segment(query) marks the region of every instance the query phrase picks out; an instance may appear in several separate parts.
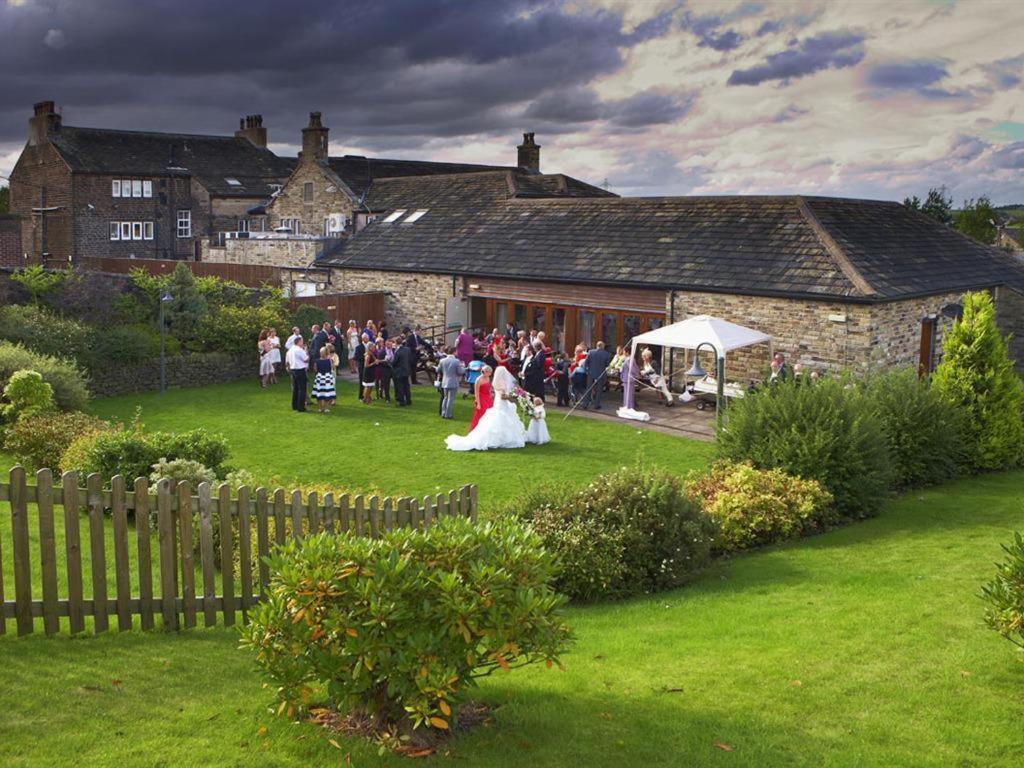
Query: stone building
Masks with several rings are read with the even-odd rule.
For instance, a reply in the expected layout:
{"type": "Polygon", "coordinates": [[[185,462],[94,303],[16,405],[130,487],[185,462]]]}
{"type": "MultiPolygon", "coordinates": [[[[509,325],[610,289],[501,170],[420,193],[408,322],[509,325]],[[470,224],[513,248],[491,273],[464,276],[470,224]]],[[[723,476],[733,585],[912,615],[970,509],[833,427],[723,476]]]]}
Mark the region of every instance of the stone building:
{"type": "Polygon", "coordinates": [[[20,217],[14,214],[8,214],[0,213],[0,267],[16,267],[24,265],[24,256],[21,245],[21,222],[20,217]]]}
{"type": "MultiPolygon", "coordinates": [[[[802,196],[639,198],[555,194],[546,183],[532,195],[523,193],[536,176],[501,173],[381,180],[370,189],[369,203],[382,210],[381,218],[350,238],[330,243],[315,266],[330,269],[330,285],[336,290],[387,289],[390,320],[450,331],[461,324],[502,328],[509,319],[519,327],[542,329],[556,348],[570,350],[577,342],[623,344],[637,333],[698,314],[710,314],[762,330],[790,360],[825,369],[915,366],[931,371],[941,354],[942,338],[965,290],[986,289],[994,293],[1003,330],[1020,333],[1024,311],[1024,267],[1003,252],[977,243],[897,203],[802,196]]],[[[730,359],[731,376],[757,377],[770,360],[768,345],[730,359]]],[[[1017,340],[1013,353],[1024,362],[1024,350],[1017,340]]]]}
{"type": "Polygon", "coordinates": [[[296,161],[279,157],[266,148],[267,135],[260,116],[243,117],[233,137],[84,128],[65,125],[51,100],[38,103],[29,122],[28,141],[11,174],[11,211],[22,216],[22,246],[31,261],[72,261],[81,256],[195,258],[200,237],[223,242],[224,234],[263,227],[263,220],[250,221],[249,209],[265,201],[285,182],[296,161]]]}

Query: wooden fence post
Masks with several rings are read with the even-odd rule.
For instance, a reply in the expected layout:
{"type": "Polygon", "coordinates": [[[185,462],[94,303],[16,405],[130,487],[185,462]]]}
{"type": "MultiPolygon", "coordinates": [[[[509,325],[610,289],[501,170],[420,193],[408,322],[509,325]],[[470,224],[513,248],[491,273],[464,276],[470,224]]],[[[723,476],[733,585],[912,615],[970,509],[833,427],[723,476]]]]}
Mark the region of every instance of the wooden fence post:
{"type": "Polygon", "coordinates": [[[212,532],[212,507],[211,488],[209,483],[204,482],[199,485],[198,490],[200,525],[200,545],[203,582],[203,600],[204,626],[209,627],[216,625],[216,608],[214,603],[216,591],[214,573],[214,556],[212,532]]]}
{"type": "Polygon", "coordinates": [[[134,510],[138,555],[139,609],[142,629],[151,630],[154,626],[153,581],[151,542],[150,496],[147,478],[140,477],[135,480],[134,487],[135,505],[134,510]]]}
{"type": "Polygon", "coordinates": [[[99,474],[93,473],[86,478],[86,502],[89,520],[94,629],[95,633],[107,632],[109,626],[108,616],[109,612],[107,589],[105,553],[105,537],[103,513],[102,480],[99,474]]]}
{"type": "Polygon", "coordinates": [[[68,587],[68,604],[69,626],[72,635],[84,631],[84,606],[80,532],[78,472],[67,472],[62,475],[62,501],[65,535],[66,570],[68,587]]]}
{"type": "Polygon", "coordinates": [[[381,537],[381,532],[380,519],[378,505],[378,497],[375,495],[370,497],[369,502],[369,514],[370,536],[375,539],[381,537]]]}
{"type": "Polygon", "coordinates": [[[233,626],[235,621],[234,571],[233,558],[233,537],[231,507],[230,489],[227,484],[220,484],[218,498],[218,508],[221,552],[220,557],[222,584],[222,602],[225,626],[233,626]]]}
{"type": "Polygon", "coordinates": [[[12,525],[15,603],[15,613],[18,635],[22,636],[33,633],[33,621],[31,613],[32,591],[29,539],[27,490],[25,471],[21,466],[15,466],[9,471],[10,489],[11,525],[12,525]]]}
{"type": "Polygon", "coordinates": [[[266,589],[269,583],[269,568],[264,559],[269,556],[269,535],[268,531],[269,517],[268,489],[262,487],[257,489],[257,548],[259,583],[259,594],[262,599],[266,593],[266,589]]]}
{"type": "Polygon", "coordinates": [[[250,505],[250,492],[248,486],[241,486],[237,492],[240,572],[241,594],[240,606],[243,624],[248,624],[248,610],[253,603],[251,540],[252,535],[250,505]]]}
{"type": "Polygon", "coordinates": [[[186,629],[195,628],[197,608],[196,603],[193,520],[191,488],[187,481],[182,481],[177,486],[179,532],[181,567],[181,584],[183,623],[186,629]]]}
{"type": "Polygon", "coordinates": [[[470,499],[470,518],[474,523],[477,522],[477,485],[472,483],[469,487],[470,499]]]}
{"type": "Polygon", "coordinates": [[[308,496],[307,506],[308,526],[308,534],[312,536],[319,532],[318,497],[317,492],[311,491],[308,496]]]}
{"type": "Polygon", "coordinates": [[[128,550],[127,503],[124,478],[119,474],[111,478],[111,506],[114,540],[116,609],[118,618],[118,631],[126,631],[132,629],[132,617],[129,603],[131,596],[130,570],[128,550]]]}
{"type": "Polygon", "coordinates": [[[285,520],[286,513],[285,506],[285,494],[283,489],[279,488],[274,491],[274,509],[275,531],[275,543],[278,545],[284,544],[286,539],[285,520]]]}
{"type": "Polygon", "coordinates": [[[161,613],[165,630],[178,630],[178,617],[176,605],[177,596],[176,592],[177,572],[175,533],[172,506],[172,499],[169,483],[166,479],[161,479],[157,486],[157,512],[161,592],[161,613]]]}
{"type": "Polygon", "coordinates": [[[36,474],[36,487],[41,573],[42,579],[44,632],[48,635],[53,635],[59,632],[60,622],[57,612],[58,592],[57,579],[53,487],[51,470],[41,468],[36,474]]]}
{"type": "Polygon", "coordinates": [[[302,492],[296,489],[292,491],[291,498],[291,514],[293,529],[292,535],[295,540],[301,541],[303,537],[302,522],[304,511],[302,500],[302,492]]]}

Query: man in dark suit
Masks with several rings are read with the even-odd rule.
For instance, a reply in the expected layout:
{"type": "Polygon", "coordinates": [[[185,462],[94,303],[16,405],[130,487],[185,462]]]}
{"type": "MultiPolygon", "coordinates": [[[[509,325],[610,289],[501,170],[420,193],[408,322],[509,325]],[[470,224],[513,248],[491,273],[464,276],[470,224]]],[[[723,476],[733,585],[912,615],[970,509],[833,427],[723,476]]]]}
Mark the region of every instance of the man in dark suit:
{"type": "Polygon", "coordinates": [[[504,336],[506,340],[513,342],[513,343],[517,341],[517,330],[514,323],[511,320],[506,323],[506,328],[504,336]]]}
{"type": "Polygon", "coordinates": [[[410,377],[413,372],[415,363],[412,349],[408,343],[402,343],[395,351],[392,363],[392,372],[397,406],[406,406],[411,405],[411,398],[410,377]]]}
{"type": "Polygon", "coordinates": [[[366,340],[366,336],[361,334],[360,339],[354,350],[354,354],[357,366],[357,373],[358,379],[356,389],[357,399],[361,401],[363,397],[362,389],[365,366],[366,340]]]}
{"type": "Polygon", "coordinates": [[[526,366],[523,375],[524,389],[544,401],[544,389],[547,361],[547,355],[541,342],[537,340],[534,344],[534,352],[526,366]]]}
{"type": "Polygon", "coordinates": [[[418,325],[412,332],[407,326],[405,330],[406,336],[405,345],[409,347],[412,353],[412,369],[411,376],[412,384],[418,384],[416,374],[420,359],[420,348],[424,347],[432,354],[434,349],[429,342],[419,334],[420,329],[418,325]]]}
{"type": "Polygon", "coordinates": [[[600,410],[604,387],[606,382],[606,372],[612,356],[606,349],[603,341],[598,341],[595,348],[587,354],[588,395],[583,407],[588,408],[592,403],[595,410],[600,410]]]}

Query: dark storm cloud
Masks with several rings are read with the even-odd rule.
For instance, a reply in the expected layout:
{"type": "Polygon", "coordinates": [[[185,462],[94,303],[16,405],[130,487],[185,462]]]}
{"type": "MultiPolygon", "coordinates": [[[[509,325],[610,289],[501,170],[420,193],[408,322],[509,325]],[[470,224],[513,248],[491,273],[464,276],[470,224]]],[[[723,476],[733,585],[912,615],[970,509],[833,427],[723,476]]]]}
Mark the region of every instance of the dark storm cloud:
{"type": "Polygon", "coordinates": [[[622,99],[602,101],[591,88],[577,88],[561,93],[548,95],[533,102],[525,112],[525,116],[555,123],[579,124],[603,120],[620,127],[635,128],[658,124],[671,123],[685,115],[693,105],[696,97],[692,94],[675,94],[656,89],[650,89],[622,99]]]}
{"type": "Polygon", "coordinates": [[[750,68],[733,71],[727,81],[727,85],[754,85],[773,80],[787,81],[813,74],[821,70],[846,68],[858,64],[865,56],[863,35],[853,32],[836,31],[823,33],[798,41],[791,41],[787,50],[767,56],[763,63],[750,68]]]}
{"type": "Polygon", "coordinates": [[[873,65],[868,71],[867,83],[882,91],[911,91],[924,98],[935,99],[963,98],[968,96],[967,92],[939,87],[940,82],[948,76],[947,59],[917,59],[873,65]]]}
{"type": "Polygon", "coordinates": [[[688,30],[697,36],[699,47],[709,47],[720,52],[730,51],[741,45],[745,38],[741,33],[725,25],[761,12],[763,7],[760,3],[746,2],[726,14],[698,16],[690,12],[683,14],[680,25],[684,29],[688,30]]]}
{"type": "MultiPolygon", "coordinates": [[[[243,8],[234,3],[91,0],[39,0],[16,6],[0,4],[0,65],[5,85],[0,91],[0,142],[21,139],[33,102],[52,97],[63,107],[68,124],[223,133],[232,130],[239,115],[262,112],[272,141],[296,142],[306,111],[323,110],[336,137],[387,136],[392,144],[415,144],[416,138],[506,132],[522,128],[519,119],[532,101],[556,99],[624,66],[623,50],[669,31],[671,15],[663,12],[625,30],[620,13],[572,8],[557,0],[494,0],[338,2],[248,0],[243,8]]],[[[557,123],[592,119],[565,111],[557,123]]],[[[666,113],[652,108],[654,119],[666,113]]]]}

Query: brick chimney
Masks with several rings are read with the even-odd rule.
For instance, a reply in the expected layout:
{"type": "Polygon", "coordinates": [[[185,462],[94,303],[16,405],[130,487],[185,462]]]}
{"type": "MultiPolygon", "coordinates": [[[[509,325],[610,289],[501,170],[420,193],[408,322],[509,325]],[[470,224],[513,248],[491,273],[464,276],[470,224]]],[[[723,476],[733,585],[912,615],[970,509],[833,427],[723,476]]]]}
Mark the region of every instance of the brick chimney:
{"type": "Polygon", "coordinates": [[[240,125],[238,130],[234,134],[236,138],[244,138],[254,145],[261,148],[266,148],[267,144],[267,132],[263,125],[263,120],[262,115],[248,115],[240,119],[240,125]]]}
{"type": "Polygon", "coordinates": [[[523,133],[523,143],[518,146],[518,167],[525,170],[540,173],[540,151],[541,147],[535,143],[533,132],[523,133]]]}
{"type": "Polygon", "coordinates": [[[322,125],[320,111],[310,112],[308,127],[302,129],[302,160],[323,160],[328,158],[328,129],[322,125]]]}
{"type": "Polygon", "coordinates": [[[34,115],[29,121],[28,141],[30,145],[36,146],[46,142],[49,136],[59,131],[61,126],[61,115],[56,112],[54,102],[50,100],[38,102],[34,106],[34,115]]]}

